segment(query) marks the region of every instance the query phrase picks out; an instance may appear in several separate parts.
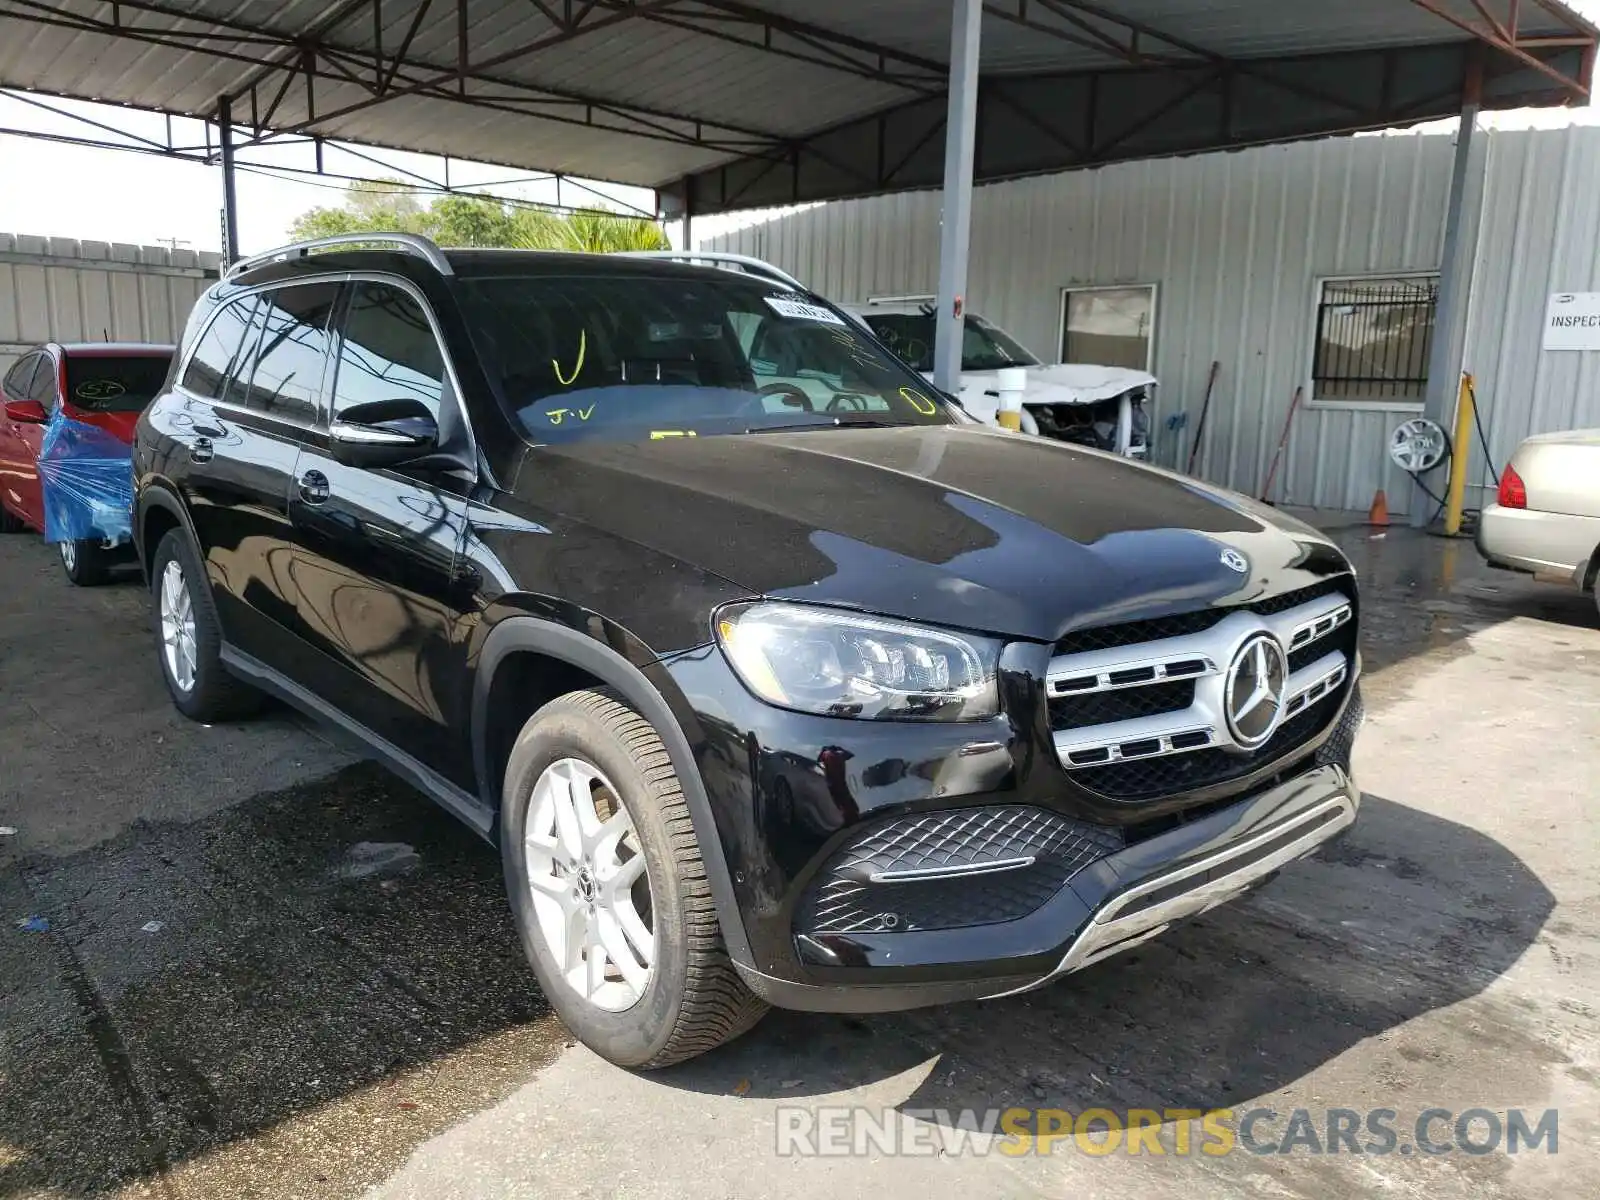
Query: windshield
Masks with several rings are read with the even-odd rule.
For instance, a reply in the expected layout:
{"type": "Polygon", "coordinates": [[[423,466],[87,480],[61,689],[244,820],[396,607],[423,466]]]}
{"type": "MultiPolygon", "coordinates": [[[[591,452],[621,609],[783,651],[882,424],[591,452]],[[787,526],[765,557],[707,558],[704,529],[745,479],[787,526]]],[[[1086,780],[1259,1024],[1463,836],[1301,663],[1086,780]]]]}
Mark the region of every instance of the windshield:
{"type": "Polygon", "coordinates": [[[949,424],[953,419],[931,388],[830,307],[767,283],[710,271],[705,277],[580,274],[466,278],[460,282],[461,303],[483,364],[518,421],[541,444],[591,439],[635,440],[853,424],[949,424]]]}
{"type": "Polygon", "coordinates": [[[66,392],[68,401],[76,408],[100,412],[140,413],[163,389],[171,360],[170,355],[111,356],[107,355],[69,355],[66,360],[66,392]]]}
{"type": "MultiPolygon", "coordinates": [[[[934,321],[931,313],[867,313],[862,317],[881,340],[918,371],[931,372],[933,368],[934,338],[934,321]]],[[[1039,361],[1002,330],[972,313],[964,317],[964,327],[961,370],[966,371],[987,371],[1016,366],[1037,366],[1039,361]]]]}

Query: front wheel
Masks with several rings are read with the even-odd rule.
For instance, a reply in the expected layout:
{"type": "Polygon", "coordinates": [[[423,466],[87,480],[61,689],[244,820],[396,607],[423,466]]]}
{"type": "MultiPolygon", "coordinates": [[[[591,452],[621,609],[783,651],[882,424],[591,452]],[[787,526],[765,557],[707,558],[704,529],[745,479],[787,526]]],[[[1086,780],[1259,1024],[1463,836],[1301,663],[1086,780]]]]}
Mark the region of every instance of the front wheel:
{"type": "Polygon", "coordinates": [[[103,547],[94,540],[70,540],[59,543],[59,556],[64,572],[71,583],[81,587],[97,586],[105,582],[110,574],[103,547]]]}
{"type": "Polygon", "coordinates": [[[757,1023],[767,1007],[744,986],[727,955],[701,855],[678,779],[656,730],[638,713],[607,693],[582,691],[550,701],[526,722],[510,755],[503,793],[501,843],[508,893],[525,950],[548,999],[571,1031],[597,1054],[622,1067],[654,1069],[692,1058],[739,1036],[757,1023]]]}

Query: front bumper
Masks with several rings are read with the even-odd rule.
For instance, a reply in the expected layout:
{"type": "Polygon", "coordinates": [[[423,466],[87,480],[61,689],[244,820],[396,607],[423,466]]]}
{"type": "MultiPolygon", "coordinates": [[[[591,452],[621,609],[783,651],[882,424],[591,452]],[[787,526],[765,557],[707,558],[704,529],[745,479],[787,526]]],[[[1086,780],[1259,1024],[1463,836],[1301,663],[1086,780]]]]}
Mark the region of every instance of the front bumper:
{"type": "Polygon", "coordinates": [[[784,1007],[819,1011],[874,1012],[1009,995],[1036,988],[1154,938],[1175,923],[1236,898],[1343,832],[1356,818],[1361,795],[1344,765],[1318,765],[1279,785],[1102,858],[1079,870],[1049,902],[1019,920],[938,931],[880,932],[801,940],[806,957],[831,957],[835,966],[812,965],[816,983],[776,978],[740,964],[745,983],[769,1002],[784,1007]]]}

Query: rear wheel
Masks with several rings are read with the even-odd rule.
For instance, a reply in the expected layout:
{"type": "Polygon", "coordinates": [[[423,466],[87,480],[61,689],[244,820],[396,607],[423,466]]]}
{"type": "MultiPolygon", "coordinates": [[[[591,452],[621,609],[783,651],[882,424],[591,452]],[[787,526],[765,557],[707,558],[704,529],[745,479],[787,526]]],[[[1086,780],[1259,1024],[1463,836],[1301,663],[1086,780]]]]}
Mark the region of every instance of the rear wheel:
{"type": "Polygon", "coordinates": [[[571,1031],[596,1053],[623,1067],[654,1069],[695,1057],[740,1035],[757,1023],[767,1007],[744,986],[727,955],[699,848],[677,776],[656,730],[638,713],[607,693],[583,690],[553,700],[528,719],[510,755],[503,795],[501,845],[508,892],[526,952],[548,999],[571,1031]]]}
{"type": "Polygon", "coordinates": [[[64,572],[73,584],[85,587],[96,586],[105,582],[110,574],[104,550],[98,542],[91,540],[64,541],[59,544],[59,555],[64,572]]]}
{"type": "Polygon", "coordinates": [[[237,719],[255,713],[262,701],[261,693],[228,673],[221,660],[221,634],[213,600],[198,558],[181,529],[167,532],[156,549],[151,572],[156,636],[163,675],[175,706],[187,717],[205,723],[237,719]]]}

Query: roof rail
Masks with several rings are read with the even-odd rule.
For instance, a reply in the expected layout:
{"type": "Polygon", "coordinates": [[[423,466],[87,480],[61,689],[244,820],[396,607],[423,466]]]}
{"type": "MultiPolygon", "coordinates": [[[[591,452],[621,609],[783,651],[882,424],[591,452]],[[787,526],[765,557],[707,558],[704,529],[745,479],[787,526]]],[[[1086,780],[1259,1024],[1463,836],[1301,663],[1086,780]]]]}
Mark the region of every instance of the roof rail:
{"type": "Polygon", "coordinates": [[[692,265],[709,265],[726,269],[736,268],[747,274],[762,276],[768,279],[802,291],[809,290],[797,279],[774,265],[752,256],[737,253],[665,250],[667,251],[632,251],[622,252],[626,257],[665,259],[692,265]]]}
{"type": "Polygon", "coordinates": [[[242,259],[230,265],[223,274],[224,279],[271,262],[280,262],[303,257],[320,250],[355,245],[379,244],[397,246],[402,252],[415,255],[425,260],[441,274],[450,275],[454,273],[450,262],[438,245],[426,236],[403,233],[365,232],[336,235],[298,242],[242,259]]]}

